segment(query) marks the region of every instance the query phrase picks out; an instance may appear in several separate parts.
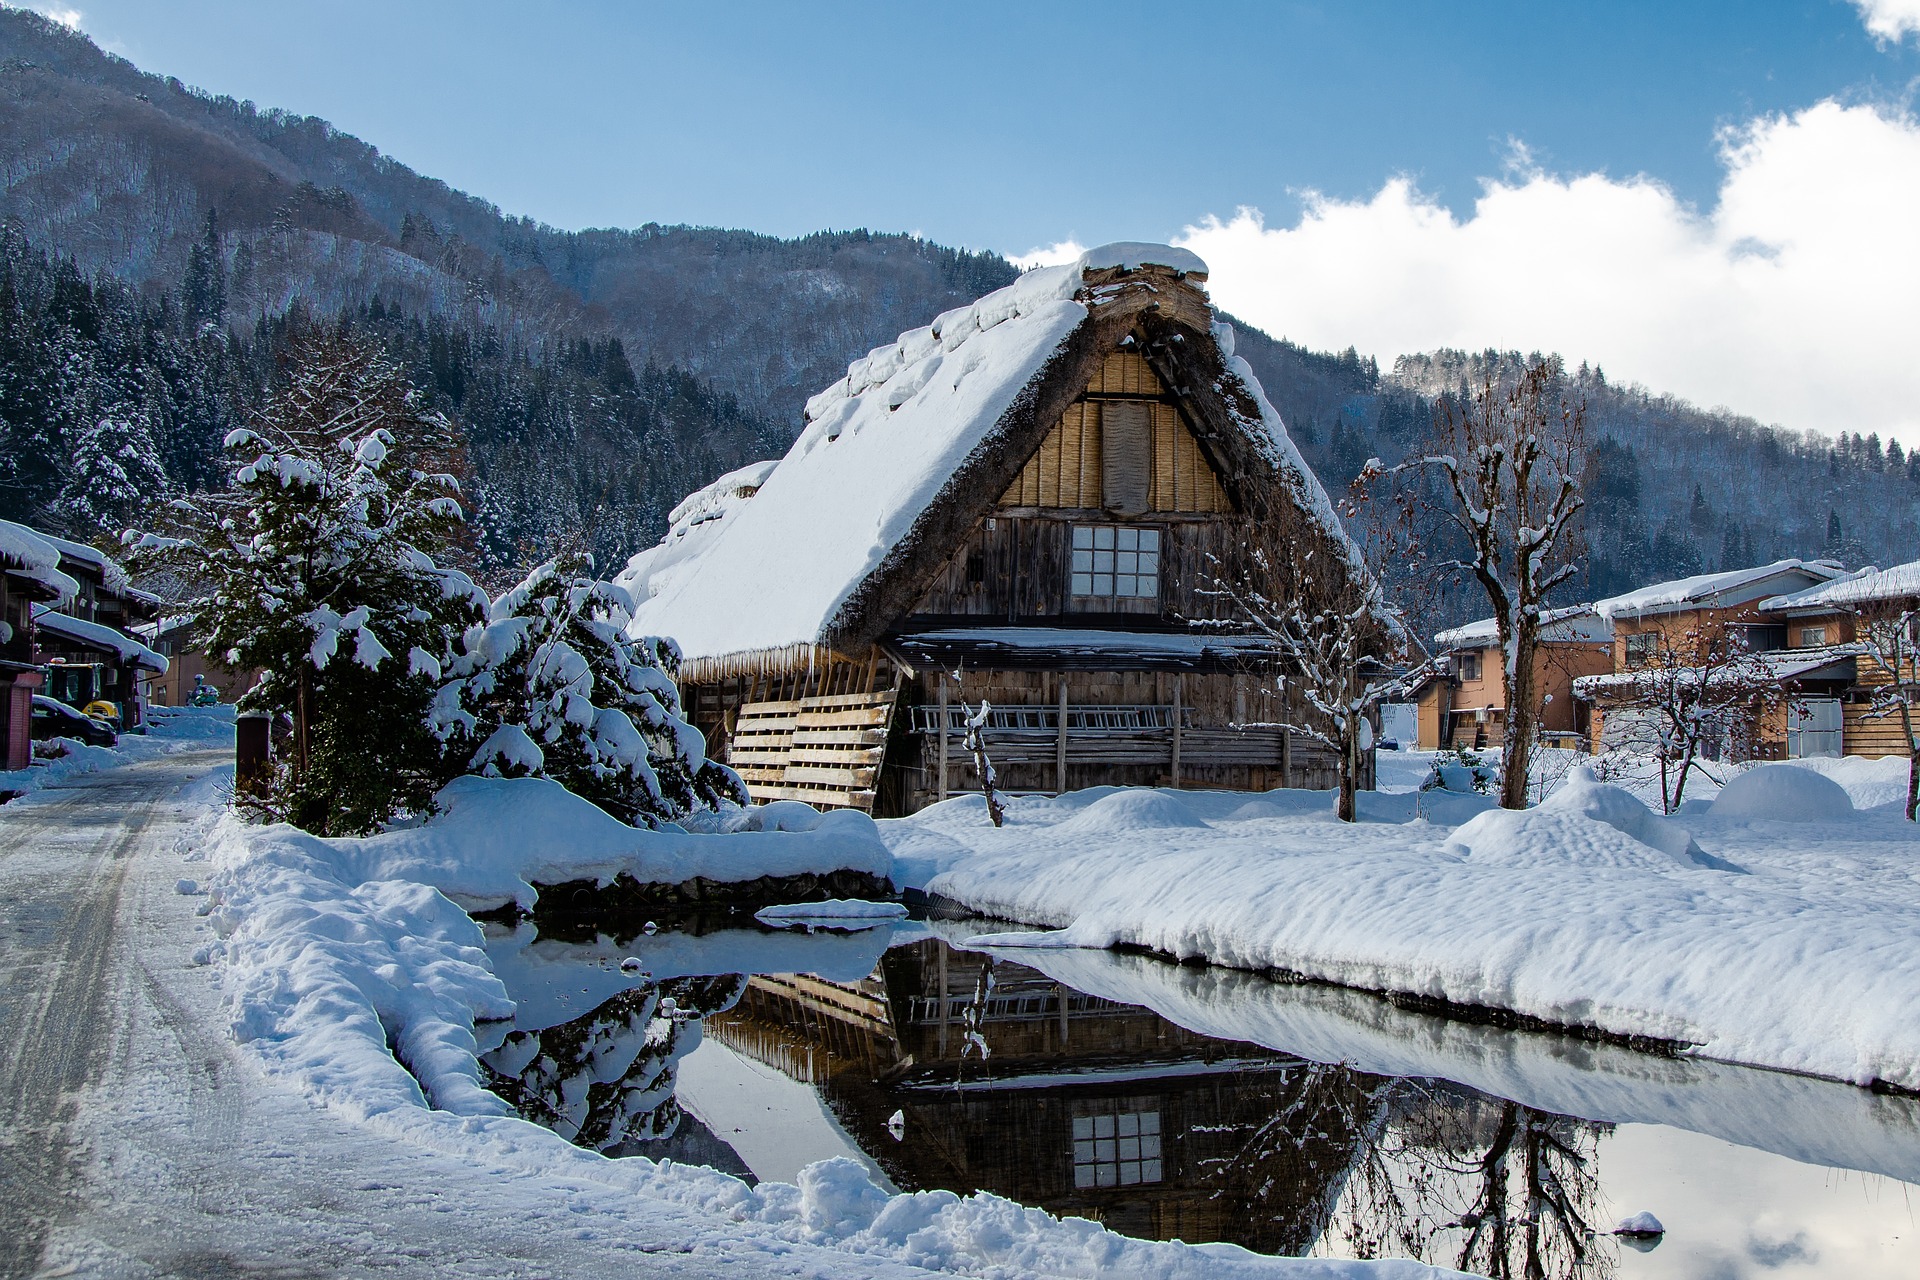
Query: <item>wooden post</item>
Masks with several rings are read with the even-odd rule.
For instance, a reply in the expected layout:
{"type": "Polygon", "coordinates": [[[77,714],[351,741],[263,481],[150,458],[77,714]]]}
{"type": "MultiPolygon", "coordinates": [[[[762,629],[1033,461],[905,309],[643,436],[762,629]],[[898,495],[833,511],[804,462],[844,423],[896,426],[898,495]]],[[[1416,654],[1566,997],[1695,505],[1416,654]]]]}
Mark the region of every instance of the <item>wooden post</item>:
{"type": "Polygon", "coordinates": [[[1059,676],[1058,705],[1058,718],[1056,752],[1056,794],[1064,794],[1067,788],[1068,714],[1068,689],[1065,673],[1059,676]]]}
{"type": "Polygon", "coordinates": [[[1183,721],[1183,692],[1184,674],[1176,674],[1173,689],[1172,712],[1172,735],[1171,780],[1172,786],[1176,789],[1180,788],[1183,721]]]}
{"type": "Polygon", "coordinates": [[[1294,784],[1291,741],[1292,735],[1290,730],[1281,728],[1281,760],[1282,784],[1283,788],[1292,788],[1294,784]]]}
{"type": "Polygon", "coordinates": [[[949,719],[947,677],[943,671],[938,676],[938,696],[937,801],[945,801],[948,797],[949,786],[948,767],[948,745],[949,719]]]}
{"type": "Polygon", "coordinates": [[[236,717],[236,754],[235,789],[241,793],[264,798],[268,792],[271,778],[270,753],[270,736],[271,718],[267,713],[251,712],[236,717]]]}

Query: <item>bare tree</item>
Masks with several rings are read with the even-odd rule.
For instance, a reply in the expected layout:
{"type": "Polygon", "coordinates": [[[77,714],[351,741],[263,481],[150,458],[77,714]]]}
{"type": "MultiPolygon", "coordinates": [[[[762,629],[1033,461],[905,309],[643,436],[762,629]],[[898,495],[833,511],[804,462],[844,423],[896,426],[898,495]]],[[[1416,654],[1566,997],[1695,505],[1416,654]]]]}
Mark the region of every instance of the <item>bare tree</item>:
{"type": "Polygon", "coordinates": [[[1916,644],[1916,631],[1920,629],[1920,610],[1908,605],[1884,605],[1877,608],[1864,607],[1855,611],[1855,636],[1882,679],[1860,681],[1871,689],[1871,705],[1866,715],[1878,718],[1898,713],[1903,743],[1909,762],[1905,818],[1916,821],[1916,810],[1920,808],[1920,753],[1916,753],[1913,703],[1920,698],[1920,644],[1916,644]]]}
{"type": "Polygon", "coordinates": [[[1529,771],[1541,706],[1536,658],[1547,597],[1577,571],[1578,519],[1584,506],[1579,480],[1584,463],[1584,402],[1565,399],[1558,362],[1537,357],[1517,374],[1503,374],[1492,359],[1486,363],[1479,386],[1464,398],[1443,397],[1436,409],[1434,438],[1430,449],[1391,470],[1436,470],[1444,481],[1442,515],[1460,540],[1460,553],[1435,567],[1469,575],[1483,588],[1492,610],[1504,656],[1506,722],[1500,804],[1510,810],[1526,807],[1529,771]]]}
{"type": "Polygon", "coordinates": [[[1607,724],[1604,728],[1609,748],[1650,756],[1658,763],[1664,811],[1674,813],[1682,803],[1687,782],[1696,771],[1716,782],[1701,763],[1703,758],[1749,758],[1758,752],[1759,726],[1792,703],[1790,689],[1778,672],[1774,655],[1750,651],[1742,633],[1718,624],[1703,624],[1672,632],[1663,631],[1649,659],[1635,670],[1613,676],[1585,677],[1583,687],[1605,693],[1607,724]]]}
{"type": "MultiPolygon", "coordinates": [[[[1403,684],[1385,679],[1390,670],[1404,663],[1414,644],[1401,612],[1387,599],[1378,569],[1394,544],[1391,530],[1375,528],[1363,533],[1367,548],[1356,545],[1353,563],[1324,556],[1301,558],[1283,531],[1265,525],[1253,537],[1240,572],[1213,559],[1212,585],[1203,593],[1227,601],[1235,621],[1265,641],[1280,674],[1279,686],[1269,693],[1284,709],[1290,705],[1286,689],[1296,690],[1303,715],[1281,714],[1260,724],[1296,733],[1334,749],[1339,761],[1338,818],[1350,822],[1357,820],[1357,796],[1372,727],[1380,708],[1403,684]]],[[[1360,490],[1342,511],[1353,528],[1363,528],[1360,490]]]]}

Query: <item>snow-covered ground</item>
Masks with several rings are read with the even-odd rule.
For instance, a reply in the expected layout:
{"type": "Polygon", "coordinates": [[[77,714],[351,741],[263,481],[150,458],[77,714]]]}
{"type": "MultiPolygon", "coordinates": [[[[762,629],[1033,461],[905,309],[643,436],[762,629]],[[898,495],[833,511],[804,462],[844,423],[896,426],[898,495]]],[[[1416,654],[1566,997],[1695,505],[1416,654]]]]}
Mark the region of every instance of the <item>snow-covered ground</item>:
{"type": "MultiPolygon", "coordinates": [[[[473,1165],[537,1198],[584,1186],[623,1197],[637,1221],[694,1219],[700,1240],[721,1240],[764,1259],[787,1249],[825,1251],[845,1259],[832,1273],[896,1274],[917,1269],[998,1276],[1232,1276],[1409,1278],[1445,1274],[1414,1263],[1266,1258],[1235,1247],[1137,1241],[1082,1220],[1063,1220],[991,1195],[888,1194],[857,1160],[834,1159],[800,1169],[795,1182],[745,1183],[709,1169],[634,1158],[610,1160],[516,1116],[481,1084],[475,1024],[516,1013],[482,946],[482,931],[429,879],[480,901],[510,896],[563,856],[565,833],[588,830],[572,874],[606,879],[620,868],[644,873],[652,858],[673,855],[675,867],[734,868],[746,878],[787,857],[870,856],[854,814],[789,830],[687,836],[626,831],[618,839],[566,817],[547,783],[469,780],[433,822],[365,840],[322,840],[282,827],[257,828],[223,817],[209,839],[212,866],[207,921],[216,938],[194,954],[221,986],[230,1027],[274,1081],[372,1134],[473,1165]]],[[[688,956],[644,954],[637,967],[686,968],[688,956]]],[[[619,965],[608,964],[606,982],[624,981],[619,965]]]]}
{"type": "MultiPolygon", "coordinates": [[[[1684,1044],[1708,1058],[1920,1089],[1920,947],[1920,834],[1885,800],[1896,780],[1904,795],[1904,761],[1769,766],[1748,774],[1737,814],[1692,801],[1676,818],[1657,817],[1622,789],[1574,772],[1549,803],[1524,814],[1486,813],[1485,798],[1404,791],[1361,795],[1361,823],[1338,824],[1327,793],[1275,792],[1259,795],[1107,789],[1011,800],[1005,828],[992,828],[977,797],[959,797],[907,819],[881,823],[903,882],[981,913],[1054,930],[994,941],[1023,948],[1141,946],[1175,956],[1530,1016],[1554,1024],[1684,1044]],[[1842,798],[1838,815],[1805,822],[1815,794],[1842,798]],[[1838,780],[1826,793],[1809,790],[1823,774],[1838,780]]],[[[1415,755],[1382,753],[1384,783],[1420,769],[1415,755]]]]}

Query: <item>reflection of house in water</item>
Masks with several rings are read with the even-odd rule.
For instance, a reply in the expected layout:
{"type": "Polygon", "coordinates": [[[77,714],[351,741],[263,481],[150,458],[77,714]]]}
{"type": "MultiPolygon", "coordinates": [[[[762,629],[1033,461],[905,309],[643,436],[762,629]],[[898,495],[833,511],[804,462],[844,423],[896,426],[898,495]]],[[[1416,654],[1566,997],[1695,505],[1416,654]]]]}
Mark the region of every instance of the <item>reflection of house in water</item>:
{"type": "Polygon", "coordinates": [[[928,941],[889,951],[877,975],[851,985],[805,976],[754,977],[734,1009],[707,1021],[707,1034],[796,1078],[818,1085],[852,1135],[903,1189],[983,1190],[1065,1214],[1092,1218],[1133,1236],[1239,1243],[1264,1252],[1304,1253],[1325,1228],[1368,1116],[1368,1078],[1309,1065],[1263,1048],[1197,1035],[1143,1009],[1077,993],[1029,969],[928,941]],[[1249,1143],[1286,1116],[1286,1142],[1249,1143]],[[905,1114],[904,1139],[889,1138],[886,1121],[897,1110],[905,1114]]]}

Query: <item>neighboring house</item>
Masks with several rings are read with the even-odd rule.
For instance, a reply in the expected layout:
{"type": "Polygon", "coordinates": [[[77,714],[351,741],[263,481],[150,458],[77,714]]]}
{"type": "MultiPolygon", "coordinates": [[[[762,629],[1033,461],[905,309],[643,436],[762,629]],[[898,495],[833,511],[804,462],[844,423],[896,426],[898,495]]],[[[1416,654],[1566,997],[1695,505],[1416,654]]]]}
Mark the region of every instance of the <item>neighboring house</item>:
{"type": "Polygon", "coordinates": [[[45,674],[34,660],[32,612],[36,606],[72,601],[79,593],[79,584],[60,569],[61,555],[57,545],[25,526],[0,520],[0,771],[24,770],[31,761],[30,730],[32,699],[42,686],[45,674]]]}
{"type": "MultiPolygon", "coordinates": [[[[1899,713],[1873,714],[1875,694],[1894,682],[1888,663],[1896,656],[1889,652],[1884,662],[1859,642],[1858,625],[1862,619],[1884,618],[1897,626],[1904,615],[1920,614],[1920,561],[1882,570],[1871,570],[1763,602],[1763,611],[1783,626],[1791,650],[1812,652],[1841,648],[1851,652],[1855,670],[1854,682],[1839,692],[1838,708],[1829,703],[1801,710],[1797,719],[1810,722],[1800,736],[1815,732],[1823,735],[1817,746],[1837,745],[1835,751],[1800,751],[1804,754],[1841,754],[1867,756],[1910,755],[1914,746],[1905,739],[1899,713]]],[[[1908,621],[1902,677],[1910,684],[1915,678],[1912,655],[1916,627],[1908,621]]]]}
{"type": "Polygon", "coordinates": [[[168,670],[151,678],[147,685],[148,696],[155,706],[180,706],[189,704],[198,685],[203,682],[215,690],[221,702],[232,703],[251,690],[261,680],[262,672],[252,668],[234,669],[209,654],[199,641],[190,618],[167,618],[142,630],[142,636],[156,651],[168,660],[168,670]]]}
{"type": "MultiPolygon", "coordinates": [[[[1436,663],[1417,689],[1418,746],[1428,750],[1448,748],[1499,749],[1504,741],[1506,721],[1505,685],[1506,665],[1495,620],[1488,618],[1435,635],[1436,663]]],[[[1547,744],[1585,747],[1587,708],[1572,696],[1574,679],[1613,670],[1613,625],[1598,616],[1589,603],[1549,611],[1544,617],[1536,660],[1536,686],[1542,697],[1540,728],[1547,744]]]]}
{"type": "Polygon", "coordinates": [[[1574,682],[1575,695],[1591,707],[1591,744],[1595,751],[1648,738],[1650,713],[1645,704],[1659,671],[1686,670],[1707,651],[1745,653],[1741,660],[1725,664],[1719,681],[1770,683],[1794,694],[1782,707],[1760,713],[1731,740],[1728,749],[1762,758],[1840,754],[1840,695],[1855,679],[1854,651],[1846,645],[1802,646],[1789,653],[1789,627],[1767,607],[1775,598],[1809,591],[1851,576],[1837,562],[1787,559],[1766,565],[1672,580],[1595,602],[1594,609],[1613,629],[1613,668],[1610,674],[1583,676],[1574,682]]]}
{"type": "Polygon", "coordinates": [[[686,656],[679,671],[686,712],[757,797],[901,813],[981,784],[962,742],[963,706],[985,711],[985,742],[1003,789],[1052,792],[1099,784],[1259,788],[1335,784],[1334,753],[1278,725],[1299,722],[1300,708],[1272,704],[1278,683],[1264,644],[1231,623],[1232,607],[1209,588],[1217,576],[1253,572],[1279,592],[1272,568],[1250,569],[1249,534],[1255,525],[1284,534],[1292,560],[1342,580],[1365,573],[1331,506],[1202,292],[1206,266],[1187,250],[1120,244],[1039,271],[872,352],[807,404],[807,425],[784,459],[735,472],[682,502],[661,545],[638,554],[619,578],[636,600],[635,632],[674,636],[686,656]]]}
{"type": "MultiPolygon", "coordinates": [[[[8,566],[9,591],[0,611],[5,613],[7,635],[0,648],[7,666],[0,668],[0,676],[10,679],[9,701],[28,705],[35,690],[80,709],[102,701],[113,704],[125,729],[138,729],[145,721],[139,682],[148,674],[166,670],[166,660],[128,633],[130,628],[157,615],[158,599],[133,587],[124,569],[111,557],[89,546],[8,521],[0,521],[0,561],[8,566]],[[12,589],[23,574],[30,581],[18,591],[12,589]]],[[[8,728],[10,735],[16,718],[9,711],[8,728]]]]}

